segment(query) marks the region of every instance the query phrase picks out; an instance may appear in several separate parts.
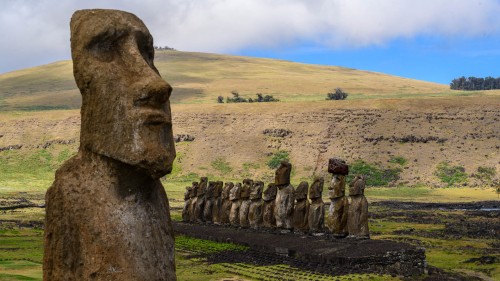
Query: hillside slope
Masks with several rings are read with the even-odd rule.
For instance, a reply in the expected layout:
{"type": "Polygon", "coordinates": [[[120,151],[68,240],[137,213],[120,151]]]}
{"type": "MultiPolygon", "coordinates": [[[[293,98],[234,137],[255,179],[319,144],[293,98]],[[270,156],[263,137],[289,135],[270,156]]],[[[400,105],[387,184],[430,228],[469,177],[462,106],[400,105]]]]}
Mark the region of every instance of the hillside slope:
{"type": "MultiPolygon", "coordinates": [[[[451,98],[384,100],[368,100],[333,102],[309,102],[258,104],[213,104],[209,105],[181,104],[172,105],[174,134],[188,134],[194,137],[194,141],[176,143],[178,153],[172,178],[190,180],[202,176],[208,176],[212,178],[241,180],[246,177],[268,181],[272,180],[274,173],[265,163],[278,151],[287,151],[294,166],[293,176],[294,181],[309,179],[314,175],[326,175],[327,159],[335,156],[343,158],[351,164],[358,160],[363,160],[380,169],[395,168],[401,169],[400,179],[390,184],[414,185],[419,184],[444,186],[435,175],[438,164],[444,162],[464,168],[468,178],[468,186],[481,183],[473,176],[480,167],[490,169],[500,176],[500,125],[499,97],[465,98],[451,98]],[[281,129],[285,134],[263,133],[267,129],[281,129]],[[404,163],[389,163],[395,159],[404,159],[404,163]]],[[[41,155],[54,152],[68,149],[74,153],[78,144],[80,122],[78,110],[22,113],[0,113],[0,147],[17,146],[11,151],[0,151],[0,156],[8,161],[16,158],[41,155]]]]}
{"type": "MultiPolygon", "coordinates": [[[[158,51],[154,62],[164,78],[175,88],[171,99],[173,103],[215,103],[218,96],[230,96],[231,91],[236,90],[243,96],[254,98],[256,93],[270,94],[284,101],[305,101],[324,100],[327,92],[337,87],[341,87],[350,94],[349,99],[396,98],[405,98],[439,96],[455,94],[445,85],[409,79],[378,73],[339,67],[312,65],[279,60],[175,51],[158,51]]],[[[50,64],[8,73],[0,75],[0,110],[70,109],[79,107],[81,102],[80,96],[73,78],[71,61],[61,61],[50,64]]],[[[467,93],[467,95],[483,95],[488,93],[467,93]]]]}

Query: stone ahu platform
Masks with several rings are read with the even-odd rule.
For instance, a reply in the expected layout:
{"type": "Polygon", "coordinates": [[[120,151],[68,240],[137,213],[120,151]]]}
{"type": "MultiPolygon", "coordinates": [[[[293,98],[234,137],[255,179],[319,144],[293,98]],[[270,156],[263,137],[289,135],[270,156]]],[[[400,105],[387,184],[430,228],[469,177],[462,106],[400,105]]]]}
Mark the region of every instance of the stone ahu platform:
{"type": "MultiPolygon", "coordinates": [[[[282,233],[277,230],[259,230],[245,229],[207,224],[194,224],[178,222],[173,222],[173,226],[176,233],[196,238],[210,240],[218,242],[228,242],[248,246],[252,254],[261,253],[269,260],[269,255],[276,256],[289,264],[307,269],[335,275],[345,273],[381,273],[404,276],[413,276],[422,274],[426,271],[425,250],[405,243],[386,240],[369,240],[337,239],[327,234],[320,236],[314,236],[295,233],[282,233]]],[[[230,259],[219,262],[232,262],[230,259]]]]}

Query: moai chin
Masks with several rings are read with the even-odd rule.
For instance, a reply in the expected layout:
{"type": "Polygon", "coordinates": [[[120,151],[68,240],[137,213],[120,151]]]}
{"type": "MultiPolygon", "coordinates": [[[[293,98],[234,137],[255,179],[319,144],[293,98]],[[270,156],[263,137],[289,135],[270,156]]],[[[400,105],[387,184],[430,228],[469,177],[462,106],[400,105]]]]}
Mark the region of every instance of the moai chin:
{"type": "Polygon", "coordinates": [[[294,205],[293,216],[293,222],[292,220],[294,231],[305,232],[309,231],[308,218],[308,213],[309,203],[307,199],[309,186],[308,182],[304,181],[299,184],[295,190],[294,196],[296,201],[294,205]]]}
{"type": "Polygon", "coordinates": [[[256,229],[261,228],[263,221],[263,208],[262,193],[264,185],[263,181],[257,181],[253,183],[251,188],[250,197],[251,202],[249,210],[248,217],[249,223],[251,228],[256,229]]]}
{"type": "Polygon", "coordinates": [[[220,213],[220,222],[223,224],[228,224],[230,223],[229,216],[230,215],[232,202],[229,197],[232,189],[235,185],[231,182],[226,182],[222,191],[221,195],[222,201],[222,205],[220,213]]]}
{"type": "Polygon", "coordinates": [[[368,215],[368,201],[364,195],[364,191],[366,182],[365,176],[356,176],[353,181],[350,185],[349,194],[349,202],[347,224],[348,232],[350,238],[356,238],[365,239],[369,238],[368,215]]]}
{"type": "Polygon", "coordinates": [[[81,10],[74,13],[71,19],[71,48],[75,81],[82,95],[80,145],[78,154],[67,161],[57,170],[54,183],[47,191],[43,267],[43,281],[84,280],[136,281],[141,280],[176,280],[174,257],[174,241],[167,197],[159,178],[171,171],[175,154],[169,100],[171,88],[160,76],[153,63],[154,51],[152,37],[143,22],[133,14],[115,10],[81,10]]]}
{"type": "Polygon", "coordinates": [[[212,210],[212,222],[215,224],[220,224],[221,222],[220,220],[221,216],[222,204],[222,200],[221,196],[223,188],[223,182],[221,181],[217,181],[215,186],[214,193],[214,202],[212,210]]]}
{"type": "Polygon", "coordinates": [[[197,182],[192,182],[191,191],[190,195],[191,201],[189,208],[189,221],[191,222],[196,222],[195,211],[197,203],[197,191],[199,183],[197,182]]]}
{"type": "Polygon", "coordinates": [[[205,195],[207,191],[208,187],[208,178],[206,177],[201,177],[197,189],[197,197],[196,204],[194,212],[194,218],[195,218],[194,222],[198,222],[199,223],[204,222],[204,213],[206,198],[205,200],[205,195]]]}
{"type": "Polygon", "coordinates": [[[182,221],[184,222],[188,222],[190,218],[189,213],[189,208],[191,204],[191,198],[192,188],[193,187],[190,186],[186,187],[186,190],[184,194],[184,206],[182,212],[182,221]]]}
{"type": "Polygon", "coordinates": [[[208,223],[212,223],[213,214],[212,214],[214,203],[214,195],[216,186],[216,182],[212,181],[209,181],[206,191],[205,196],[205,203],[203,211],[203,220],[208,223]]]}
{"type": "Polygon", "coordinates": [[[308,217],[309,231],[314,233],[323,231],[324,226],[324,215],[325,217],[324,208],[324,203],[322,199],[322,195],[324,184],[324,177],[316,177],[309,190],[309,198],[311,202],[308,211],[308,217]]]}
{"type": "Polygon", "coordinates": [[[276,185],[273,183],[269,183],[267,187],[263,192],[263,226],[269,228],[276,228],[275,209],[276,201],[277,189],[276,185]]]}
{"type": "Polygon", "coordinates": [[[292,230],[293,228],[292,221],[293,217],[294,191],[293,187],[290,183],[290,177],[292,166],[288,161],[282,161],[280,167],[277,168],[275,175],[275,184],[278,189],[277,191],[275,211],[276,227],[288,230],[292,230]]]}
{"type": "Polygon", "coordinates": [[[243,179],[243,184],[241,188],[241,195],[240,193],[241,202],[239,218],[239,223],[241,227],[249,227],[250,225],[248,215],[251,202],[250,197],[251,188],[254,182],[250,179],[243,179]]]}
{"type": "Polygon", "coordinates": [[[236,183],[230,191],[230,193],[229,198],[232,204],[231,203],[231,208],[229,216],[230,224],[231,226],[238,227],[239,225],[239,219],[241,203],[241,196],[240,198],[241,192],[241,183],[236,183]]]}
{"type": "Polygon", "coordinates": [[[329,209],[329,213],[325,225],[333,235],[339,238],[345,237],[348,235],[347,226],[348,199],[345,195],[346,177],[349,171],[348,166],[342,159],[332,158],[329,161],[328,170],[333,176],[328,188],[329,192],[328,194],[331,201],[329,209]]]}

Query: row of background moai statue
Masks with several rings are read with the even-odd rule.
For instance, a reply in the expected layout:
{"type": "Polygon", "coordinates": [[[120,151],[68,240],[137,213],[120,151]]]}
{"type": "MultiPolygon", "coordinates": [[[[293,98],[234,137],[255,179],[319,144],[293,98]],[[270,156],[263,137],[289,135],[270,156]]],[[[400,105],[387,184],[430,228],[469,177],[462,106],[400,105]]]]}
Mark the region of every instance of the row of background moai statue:
{"type": "Polygon", "coordinates": [[[368,203],[363,194],[365,183],[365,177],[357,176],[351,184],[349,197],[345,196],[346,177],[348,173],[348,167],[345,162],[339,159],[333,158],[329,160],[328,171],[334,175],[329,187],[329,197],[331,202],[327,221],[325,223],[325,207],[322,197],[324,182],[323,177],[316,177],[310,187],[308,183],[304,181],[299,184],[296,189],[290,184],[290,176],[292,165],[284,160],[275,172],[275,182],[269,184],[264,191],[264,182],[244,178],[243,183],[226,182],[224,186],[222,182],[209,182],[204,176],[199,182],[193,182],[192,186],[186,188],[183,221],[190,222],[205,222],[247,228],[276,228],[288,231],[294,230],[299,232],[320,233],[326,231],[325,227],[335,236],[340,238],[348,236],[358,238],[369,238],[368,223],[368,203]]]}

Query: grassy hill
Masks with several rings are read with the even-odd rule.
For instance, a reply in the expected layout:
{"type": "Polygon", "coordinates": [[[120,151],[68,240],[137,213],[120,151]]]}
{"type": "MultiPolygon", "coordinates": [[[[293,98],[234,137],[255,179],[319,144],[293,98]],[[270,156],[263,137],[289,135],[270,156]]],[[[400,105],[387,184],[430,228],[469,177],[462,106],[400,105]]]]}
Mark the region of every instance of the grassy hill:
{"type": "MultiPolygon", "coordinates": [[[[304,64],[286,61],[201,53],[173,51],[157,51],[155,63],[162,75],[175,89],[171,99],[173,103],[215,103],[217,96],[230,96],[231,91],[236,90],[243,96],[255,98],[255,93],[271,94],[283,101],[314,101],[324,100],[327,92],[337,87],[341,87],[351,95],[347,99],[414,98],[457,95],[461,92],[450,91],[446,85],[415,80],[378,73],[339,67],[304,64]]],[[[71,61],[61,61],[53,63],[0,75],[0,110],[77,109],[81,103],[80,95],[73,78],[71,61]]],[[[467,92],[466,95],[488,95],[492,92],[467,92]]]]}

